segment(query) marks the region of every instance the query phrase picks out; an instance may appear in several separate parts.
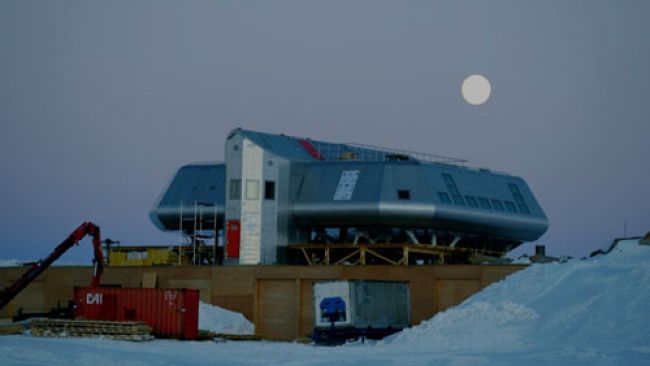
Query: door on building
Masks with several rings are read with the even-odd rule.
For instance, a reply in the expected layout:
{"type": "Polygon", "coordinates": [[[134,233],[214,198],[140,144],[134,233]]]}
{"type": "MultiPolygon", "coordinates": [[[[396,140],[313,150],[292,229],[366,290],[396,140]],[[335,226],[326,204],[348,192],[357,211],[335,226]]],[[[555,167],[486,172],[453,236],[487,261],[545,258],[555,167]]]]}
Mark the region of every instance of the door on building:
{"type": "Polygon", "coordinates": [[[228,220],[226,230],[227,231],[226,240],[226,254],[228,258],[239,258],[240,248],[240,238],[241,226],[239,220],[228,220]]]}

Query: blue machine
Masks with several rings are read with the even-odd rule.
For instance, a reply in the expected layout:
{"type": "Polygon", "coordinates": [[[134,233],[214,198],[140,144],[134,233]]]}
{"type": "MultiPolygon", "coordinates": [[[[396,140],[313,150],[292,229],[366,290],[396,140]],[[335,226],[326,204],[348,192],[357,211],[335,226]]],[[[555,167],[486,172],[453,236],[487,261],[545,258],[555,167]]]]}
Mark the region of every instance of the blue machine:
{"type": "Polygon", "coordinates": [[[410,305],[408,283],[397,281],[382,281],[348,280],[346,281],[327,281],[315,283],[313,291],[314,295],[315,327],[311,336],[315,343],[325,345],[339,345],[351,340],[380,339],[410,326],[410,305]]]}
{"type": "Polygon", "coordinates": [[[333,324],[339,321],[347,321],[346,310],[346,303],[341,297],[337,296],[338,297],[329,297],[322,300],[320,304],[321,316],[321,321],[328,321],[333,324]]]}

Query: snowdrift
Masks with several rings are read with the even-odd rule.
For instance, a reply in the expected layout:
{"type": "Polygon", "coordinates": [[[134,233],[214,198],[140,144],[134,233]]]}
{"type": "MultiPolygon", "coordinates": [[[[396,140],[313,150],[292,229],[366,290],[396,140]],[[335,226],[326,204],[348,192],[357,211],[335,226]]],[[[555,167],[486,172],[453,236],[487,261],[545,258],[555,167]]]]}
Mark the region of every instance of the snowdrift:
{"type": "Polygon", "coordinates": [[[607,255],[581,260],[532,266],[486,288],[460,305],[438,314],[434,317],[381,342],[380,347],[427,351],[434,353],[506,353],[527,351],[538,348],[565,349],[569,348],[609,350],[631,347],[643,352],[650,350],[650,339],[648,335],[650,327],[650,246],[638,245],[638,240],[620,241],[618,246],[607,255]]]}
{"type": "Polygon", "coordinates": [[[243,316],[242,314],[221,308],[221,307],[201,302],[199,303],[199,329],[211,331],[217,333],[241,335],[250,335],[254,334],[254,325],[243,316]]]}

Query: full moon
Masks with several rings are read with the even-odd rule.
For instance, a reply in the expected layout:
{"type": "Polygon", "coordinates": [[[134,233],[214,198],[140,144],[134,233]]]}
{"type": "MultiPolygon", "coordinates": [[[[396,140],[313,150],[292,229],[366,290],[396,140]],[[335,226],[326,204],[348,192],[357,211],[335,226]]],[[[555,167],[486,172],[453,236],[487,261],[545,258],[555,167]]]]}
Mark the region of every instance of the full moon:
{"type": "Polygon", "coordinates": [[[485,103],[489,99],[491,92],[491,87],[490,83],[488,79],[482,75],[476,74],[467,77],[463,82],[461,88],[462,95],[466,102],[472,105],[480,105],[485,103]]]}

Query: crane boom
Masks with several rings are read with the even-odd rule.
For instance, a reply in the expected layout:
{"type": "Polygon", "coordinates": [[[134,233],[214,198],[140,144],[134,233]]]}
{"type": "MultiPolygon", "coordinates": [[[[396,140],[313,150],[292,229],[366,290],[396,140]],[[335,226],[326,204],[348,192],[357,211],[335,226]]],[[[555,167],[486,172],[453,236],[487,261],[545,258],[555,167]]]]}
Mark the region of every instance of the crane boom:
{"type": "Polygon", "coordinates": [[[55,261],[69,249],[80,241],[87,235],[92,236],[92,240],[94,251],[93,266],[94,264],[93,274],[91,282],[91,287],[96,287],[100,285],[100,281],[103,268],[104,257],[102,252],[100,231],[99,227],[91,222],[84,222],[63,241],[44,259],[38,261],[13,284],[0,293],[0,310],[5,306],[26,287],[51,265],[55,261]]]}

